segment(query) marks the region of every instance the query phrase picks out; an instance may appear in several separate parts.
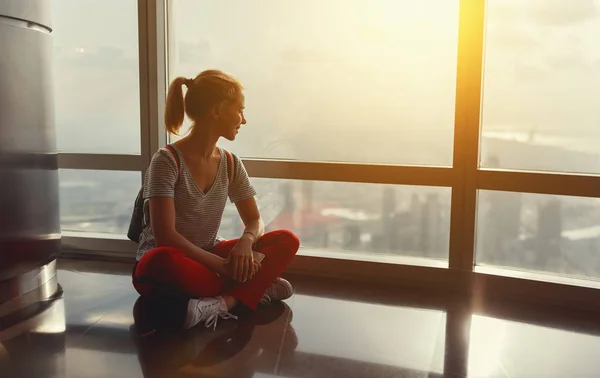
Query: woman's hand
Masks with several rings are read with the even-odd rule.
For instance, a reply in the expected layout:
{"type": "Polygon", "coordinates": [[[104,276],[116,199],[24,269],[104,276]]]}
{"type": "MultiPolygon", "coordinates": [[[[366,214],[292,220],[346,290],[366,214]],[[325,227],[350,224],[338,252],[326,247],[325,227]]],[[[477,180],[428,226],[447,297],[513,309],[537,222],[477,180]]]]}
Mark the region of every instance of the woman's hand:
{"type": "Polygon", "coordinates": [[[231,250],[225,264],[230,272],[233,279],[239,282],[245,282],[249,280],[257,273],[260,268],[260,263],[254,260],[252,248],[252,243],[247,241],[247,239],[240,239],[236,245],[231,250]]]}
{"type": "MultiPolygon", "coordinates": [[[[214,270],[221,275],[227,278],[232,279],[237,281],[235,278],[235,272],[233,269],[233,263],[228,260],[222,260],[219,264],[214,270]]],[[[254,267],[253,266],[253,271],[248,279],[248,280],[254,277],[254,275],[258,272],[261,267],[261,263],[255,260],[253,263],[254,267]]],[[[238,282],[244,282],[243,280],[238,282]]]]}
{"type": "Polygon", "coordinates": [[[232,267],[228,262],[227,260],[223,259],[214,270],[215,271],[221,275],[227,278],[233,279],[234,275],[234,273],[232,267]]]}

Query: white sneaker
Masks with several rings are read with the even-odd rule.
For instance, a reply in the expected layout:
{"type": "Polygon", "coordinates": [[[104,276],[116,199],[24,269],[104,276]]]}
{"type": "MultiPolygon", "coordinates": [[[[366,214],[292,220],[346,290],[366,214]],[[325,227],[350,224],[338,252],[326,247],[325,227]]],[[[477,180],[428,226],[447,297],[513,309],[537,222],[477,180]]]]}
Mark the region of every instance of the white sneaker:
{"type": "Polygon", "coordinates": [[[290,282],[278,276],[271,284],[267,289],[260,301],[260,303],[265,304],[269,304],[274,301],[281,301],[289,298],[293,295],[294,291],[293,287],[290,282]]]}
{"type": "Polygon", "coordinates": [[[190,299],[188,303],[187,314],[183,327],[188,330],[204,320],[206,328],[213,327],[215,330],[218,318],[227,319],[237,319],[237,317],[228,312],[227,306],[224,299],[220,296],[216,297],[208,297],[197,299],[190,299]]]}

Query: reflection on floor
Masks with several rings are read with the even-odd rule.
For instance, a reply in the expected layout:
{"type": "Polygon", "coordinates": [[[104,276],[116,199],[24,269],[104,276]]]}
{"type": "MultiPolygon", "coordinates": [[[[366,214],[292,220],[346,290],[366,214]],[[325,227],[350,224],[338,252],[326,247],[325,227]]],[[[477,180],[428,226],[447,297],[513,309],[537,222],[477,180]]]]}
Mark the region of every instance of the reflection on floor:
{"type": "Polygon", "coordinates": [[[376,377],[598,377],[597,361],[600,356],[600,323],[595,315],[548,308],[533,308],[523,304],[478,301],[476,306],[447,294],[385,288],[320,279],[293,278],[298,293],[284,304],[265,306],[252,316],[220,322],[215,332],[200,326],[186,332],[166,330],[141,336],[140,325],[134,322],[133,309],[138,297],[130,285],[129,265],[64,260],[59,263],[59,281],[64,291],[62,296],[46,304],[44,311],[22,322],[0,323],[0,377],[7,377],[376,377]]]}

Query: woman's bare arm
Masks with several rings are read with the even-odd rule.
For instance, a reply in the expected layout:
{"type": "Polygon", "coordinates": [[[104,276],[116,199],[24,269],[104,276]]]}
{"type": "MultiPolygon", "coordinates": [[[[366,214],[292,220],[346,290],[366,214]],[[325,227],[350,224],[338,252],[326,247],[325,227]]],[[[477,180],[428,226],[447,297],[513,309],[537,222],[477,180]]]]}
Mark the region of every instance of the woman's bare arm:
{"type": "Polygon", "coordinates": [[[234,279],[244,282],[251,278],[257,273],[260,268],[260,264],[253,260],[253,246],[260,238],[264,232],[264,225],[259,213],[255,198],[253,197],[236,203],[236,207],[245,226],[244,232],[229,254],[226,264],[231,270],[234,279]]]}
{"type": "Polygon", "coordinates": [[[244,232],[239,240],[242,242],[248,242],[252,245],[256,243],[264,234],[264,223],[261,217],[255,197],[250,198],[236,203],[239,214],[245,227],[244,232]]]}

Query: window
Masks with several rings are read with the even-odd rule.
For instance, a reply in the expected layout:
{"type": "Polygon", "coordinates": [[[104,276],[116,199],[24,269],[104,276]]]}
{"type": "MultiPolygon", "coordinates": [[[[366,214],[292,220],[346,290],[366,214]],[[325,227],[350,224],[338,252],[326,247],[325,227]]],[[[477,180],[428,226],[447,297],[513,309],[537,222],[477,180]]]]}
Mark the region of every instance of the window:
{"type": "Polygon", "coordinates": [[[452,162],[458,19],[458,1],[454,0],[318,1],[285,2],[277,1],[250,2],[242,0],[232,2],[181,0],[171,2],[169,30],[170,49],[169,62],[170,77],[182,76],[193,77],[203,70],[218,67],[239,78],[245,86],[248,124],[240,131],[234,150],[244,157],[277,158],[303,160],[450,166],[452,162]],[[227,23],[216,15],[226,15],[227,23]]]}
{"type": "MultiPolygon", "coordinates": [[[[317,254],[326,252],[351,252],[369,260],[369,255],[402,256],[448,260],[450,204],[450,189],[446,188],[310,181],[263,179],[252,179],[258,194],[258,201],[266,226],[266,231],[285,229],[291,230],[298,235],[304,248],[314,250],[317,254]]],[[[229,238],[238,238],[243,227],[234,206],[230,206],[225,214],[221,228],[221,236],[229,238]]]]}
{"type": "Polygon", "coordinates": [[[563,1],[504,0],[487,2],[487,11],[482,126],[482,166],[492,168],[600,174],[600,109],[596,100],[600,97],[600,51],[597,47],[600,25],[597,17],[600,10],[600,1],[563,1]]]}
{"type": "MultiPolygon", "coordinates": [[[[329,257],[347,273],[361,264],[342,260],[381,261],[381,278],[432,276],[431,281],[466,286],[462,271],[480,274],[534,275],[553,282],[582,277],[572,285],[591,286],[600,276],[598,223],[600,206],[594,189],[600,187],[599,112],[595,99],[600,97],[600,56],[594,42],[600,31],[600,0],[567,3],[559,1],[405,0],[258,1],[162,0],[156,2],[67,0],[53,2],[56,118],[60,174],[61,221],[64,232],[88,232],[77,246],[88,246],[100,239],[98,252],[131,252],[132,242],[93,237],[93,233],[108,233],[113,239],[124,238],[143,173],[153,152],[165,142],[161,116],[165,84],[177,76],[192,77],[205,69],[218,68],[237,76],[245,86],[248,124],[243,127],[235,142],[221,144],[246,160],[268,230],[286,228],[296,233],[302,241],[301,255],[329,257]],[[428,265],[449,269],[412,268],[425,258],[428,265]]],[[[220,233],[225,238],[239,237],[242,225],[234,206],[227,206],[220,233]]]]}
{"type": "Polygon", "coordinates": [[[573,277],[600,279],[600,201],[595,198],[588,198],[490,191],[481,191],[479,197],[477,248],[477,264],[514,268],[573,277]]]}
{"type": "Polygon", "coordinates": [[[140,109],[137,10],[137,1],[131,0],[60,0],[52,1],[53,27],[52,37],[54,44],[53,58],[54,78],[54,96],[57,142],[58,150],[69,152],[140,154],[140,109]]]}
{"type": "Polygon", "coordinates": [[[141,184],[140,172],[118,171],[101,171],[60,169],[59,175],[60,217],[62,231],[89,232],[115,234],[122,238],[126,235],[132,213],[134,201],[141,184]]]}

